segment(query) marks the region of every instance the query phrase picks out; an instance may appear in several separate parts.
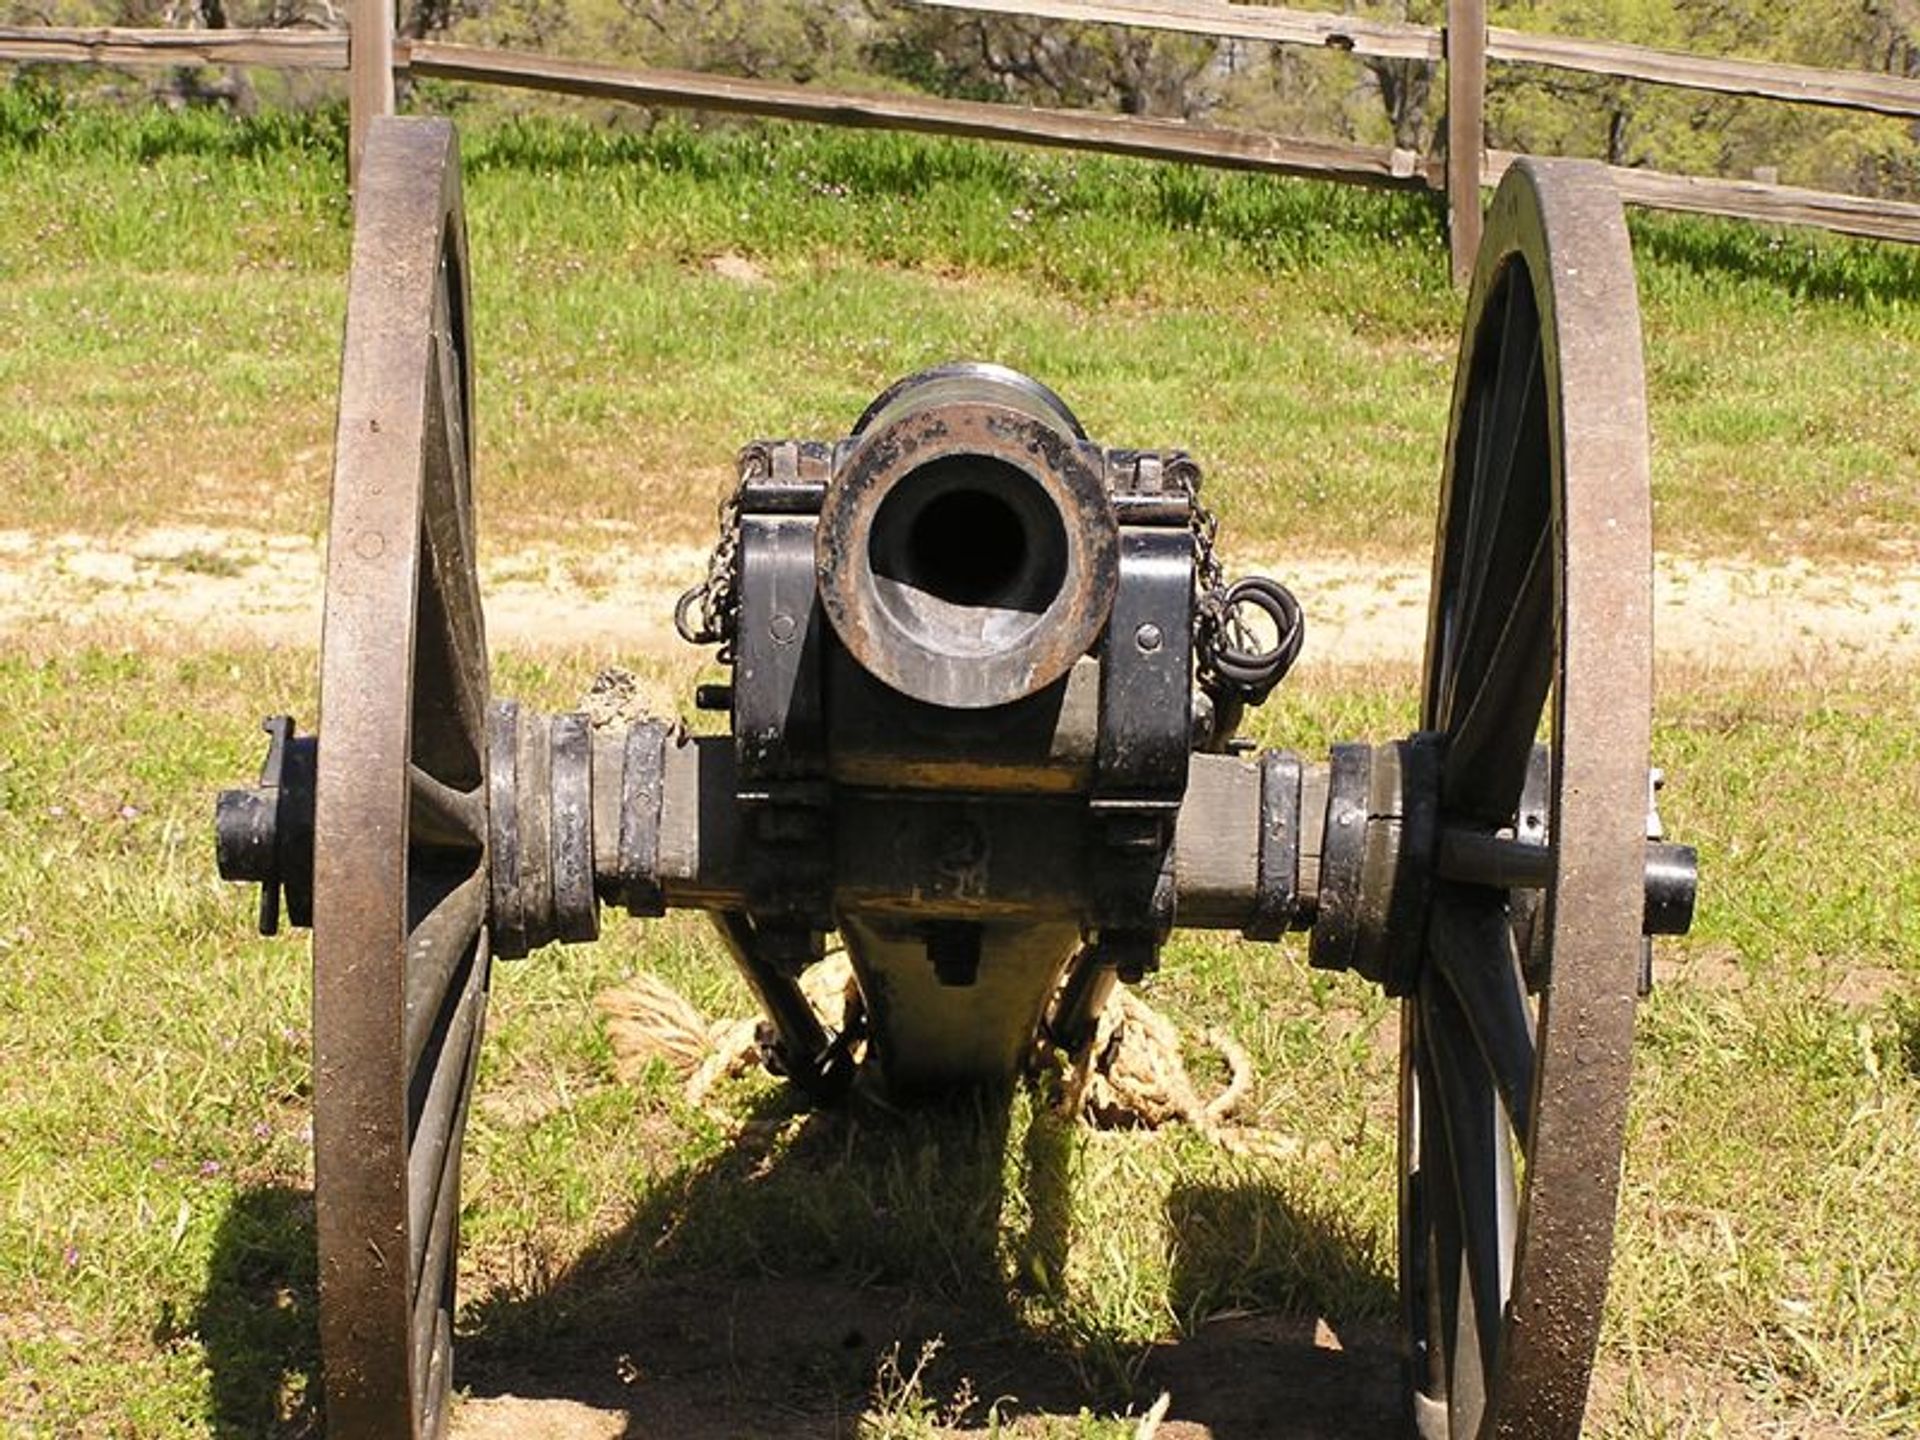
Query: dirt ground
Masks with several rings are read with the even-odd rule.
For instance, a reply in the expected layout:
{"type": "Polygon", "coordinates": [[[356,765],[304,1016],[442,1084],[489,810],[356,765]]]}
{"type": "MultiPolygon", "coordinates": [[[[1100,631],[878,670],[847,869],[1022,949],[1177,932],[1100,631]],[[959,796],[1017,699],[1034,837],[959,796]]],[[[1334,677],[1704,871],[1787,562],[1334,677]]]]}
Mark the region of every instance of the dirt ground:
{"type": "MultiPolygon", "coordinates": [[[[233,642],[315,645],[319,638],[325,549],[321,539],[239,530],[167,528],[103,537],[0,530],[0,635],[55,625],[98,631],[134,630],[149,640],[175,634],[196,647],[233,642]]],[[[1656,646],[1661,659],[1735,669],[1920,662],[1920,565],[1815,566],[1807,562],[1707,562],[1664,557],[1656,564],[1656,646]]],[[[685,655],[671,625],[672,601],[704,572],[705,553],[691,547],[651,547],[635,532],[612,529],[567,547],[543,547],[487,556],[480,569],[490,643],[497,648],[588,648],[621,659],[685,655]]],[[[1428,578],[1424,563],[1385,563],[1343,557],[1249,562],[1230,556],[1234,569],[1272,573],[1296,591],[1309,621],[1304,664],[1417,662],[1423,644],[1428,578]]]]}
{"type": "MultiPolygon", "coordinates": [[[[473,1388],[454,1414],[450,1440],[745,1440],[854,1440],[876,1353],[898,1348],[897,1370],[904,1376],[925,1361],[917,1389],[930,1413],[956,1423],[941,1429],[954,1435],[1072,1433],[1071,1420],[1085,1403],[1084,1388],[1065,1360],[1043,1347],[984,1328],[979,1317],[890,1286],[849,1286],[773,1278],[663,1283],[634,1298],[629,1319],[604,1327],[597,1343],[542,1358],[540,1370],[479,1360],[463,1382],[473,1388]]],[[[1288,1440],[1357,1440],[1395,1434],[1400,1385],[1397,1349],[1391,1333],[1340,1334],[1311,1316],[1227,1315],[1206,1323],[1188,1340],[1154,1347],[1142,1360],[1135,1393],[1172,1397],[1152,1422],[1144,1411],[1137,1432],[1165,1440],[1244,1440],[1273,1435],[1274,1416],[1285,1414],[1288,1440]]]]}

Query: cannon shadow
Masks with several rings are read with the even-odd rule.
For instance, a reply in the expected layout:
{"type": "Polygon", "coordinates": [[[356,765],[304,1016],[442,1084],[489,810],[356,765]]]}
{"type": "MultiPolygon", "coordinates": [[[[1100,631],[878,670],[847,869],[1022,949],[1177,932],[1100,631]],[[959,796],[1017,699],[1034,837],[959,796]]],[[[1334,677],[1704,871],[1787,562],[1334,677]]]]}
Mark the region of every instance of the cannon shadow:
{"type": "Polygon", "coordinates": [[[572,1401],[623,1418],[627,1437],[820,1439],[855,1436],[870,1410],[952,1434],[1020,1421],[1142,1414],[1163,1391],[1171,1395],[1163,1437],[1379,1437],[1400,1431],[1401,1373],[1391,1331],[1393,1281],[1355,1238],[1277,1181],[1178,1186],[1165,1202],[1174,1259],[1169,1293],[1184,1338],[1143,1346],[1093,1320],[1061,1325],[1031,1301],[1064,1273],[1072,1245],[1100,1239],[1073,1234],[1071,1125],[1044,1112],[1016,1127],[1007,1096],[973,1096],[907,1115],[859,1106],[798,1116],[786,1096],[768,1096],[725,1148],[648,1186],[625,1225],[544,1283],[497,1289],[465,1312],[455,1383],[474,1397],[572,1401]]]}
{"type": "MultiPolygon", "coordinates": [[[[1393,1283],[1363,1243],[1278,1176],[1176,1185],[1164,1203],[1173,1261],[1167,1294],[1183,1336],[1143,1346],[1092,1323],[1069,1332],[1031,1317],[1045,1308],[1023,1305],[1065,1272],[1072,1246],[1099,1238],[1074,1234],[1072,1125],[1043,1111],[1016,1128],[1007,1096],[975,1096],[904,1114],[869,1107],[802,1113],[784,1092],[762,1097],[733,1141],[646,1186],[627,1221],[562,1272],[536,1284],[498,1286],[464,1312],[455,1383],[472,1396],[571,1401],[616,1418],[625,1436],[810,1440],[855,1436],[872,1408],[958,1430],[1145,1411],[1163,1391],[1172,1397],[1161,1435],[1328,1440],[1396,1434],[1401,1425],[1400,1372],[1391,1329],[1393,1283]]],[[[317,1437],[325,1432],[320,1402],[312,1194],[303,1187],[263,1186],[239,1193],[217,1231],[207,1287],[191,1320],[212,1376],[208,1425],[216,1436],[317,1437]]]]}

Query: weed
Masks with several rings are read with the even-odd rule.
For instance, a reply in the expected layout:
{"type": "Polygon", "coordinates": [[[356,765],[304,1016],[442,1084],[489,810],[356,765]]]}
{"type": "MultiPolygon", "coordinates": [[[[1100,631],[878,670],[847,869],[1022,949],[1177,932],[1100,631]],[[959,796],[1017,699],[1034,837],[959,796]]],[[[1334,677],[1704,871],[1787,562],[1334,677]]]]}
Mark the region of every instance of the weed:
{"type": "MultiPolygon", "coordinates": [[[[891,1344],[881,1356],[872,1388],[872,1402],[861,1420],[858,1434],[861,1440],[930,1440],[944,1430],[956,1429],[969,1422],[977,1403],[970,1383],[963,1376],[946,1402],[936,1401],[924,1388],[926,1373],[937,1357],[944,1342],[938,1336],[923,1343],[910,1366],[903,1366],[898,1342],[891,1344]]],[[[997,1416],[987,1421],[989,1434],[998,1432],[997,1416]]]]}
{"type": "Polygon", "coordinates": [[[166,557],[163,563],[189,574],[218,578],[232,578],[244,573],[245,567],[225,553],[197,546],[166,557]]]}

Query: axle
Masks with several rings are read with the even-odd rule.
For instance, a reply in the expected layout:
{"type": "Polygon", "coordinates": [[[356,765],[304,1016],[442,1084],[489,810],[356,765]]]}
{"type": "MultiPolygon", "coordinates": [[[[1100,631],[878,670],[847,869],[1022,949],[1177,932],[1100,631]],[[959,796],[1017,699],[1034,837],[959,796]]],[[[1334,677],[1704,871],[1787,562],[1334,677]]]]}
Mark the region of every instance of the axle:
{"type": "MultiPolygon", "coordinates": [[[[1444,880],[1516,891],[1541,891],[1551,883],[1555,858],[1544,834],[1452,826],[1422,831],[1422,811],[1431,816],[1431,772],[1407,783],[1414,743],[1338,746],[1325,762],[1286,753],[1194,755],[1175,829],[1172,870],[1176,924],[1269,939],[1287,931],[1313,930],[1312,957],[1323,968],[1356,970],[1386,984],[1392,971],[1378,962],[1382,923],[1405,888],[1444,880]]],[[[748,911],[756,841],[751,817],[730,803],[738,768],[730,737],[691,737],[658,721],[592,730],[583,714],[539,715],[499,700],[493,703],[488,857],[494,953],[512,959],[550,942],[595,939],[601,904],[649,917],[677,907],[734,915],[748,911]]],[[[926,792],[913,796],[853,786],[839,794],[832,899],[836,913],[903,913],[928,922],[928,966],[958,985],[965,967],[940,964],[941,923],[1085,922],[1090,884],[1084,806],[1071,800],[926,792]]],[[[223,792],[216,813],[220,874],[301,896],[311,888],[311,820],[316,742],[275,716],[273,750],[259,786],[223,792]]],[[[1691,847],[1648,841],[1646,934],[1683,934],[1691,922],[1695,863],[1691,847]]],[[[415,840],[432,846],[454,831],[441,818],[458,799],[421,787],[412,811],[415,840]]],[[[261,912],[263,933],[277,929],[278,907],[261,912]]],[[[293,924],[307,924],[303,903],[288,905],[293,924]]]]}

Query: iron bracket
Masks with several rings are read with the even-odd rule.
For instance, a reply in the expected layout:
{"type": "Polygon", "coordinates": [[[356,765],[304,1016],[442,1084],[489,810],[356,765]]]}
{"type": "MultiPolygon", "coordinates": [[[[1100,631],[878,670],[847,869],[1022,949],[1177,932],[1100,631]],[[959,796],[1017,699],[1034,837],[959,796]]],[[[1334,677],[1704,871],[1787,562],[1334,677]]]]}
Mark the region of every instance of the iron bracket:
{"type": "Polygon", "coordinates": [[[1194,547],[1186,499],[1165,490],[1162,457],[1156,452],[1113,452],[1107,459],[1118,511],[1149,522],[1120,526],[1118,581],[1101,651],[1099,716],[1090,814],[1094,824],[1090,898],[1094,964],[1111,965],[1121,978],[1133,983],[1157,966],[1159,947],[1174,924],[1175,887],[1172,845],[1176,819],[1187,784],[1192,737],[1194,547]]]}

